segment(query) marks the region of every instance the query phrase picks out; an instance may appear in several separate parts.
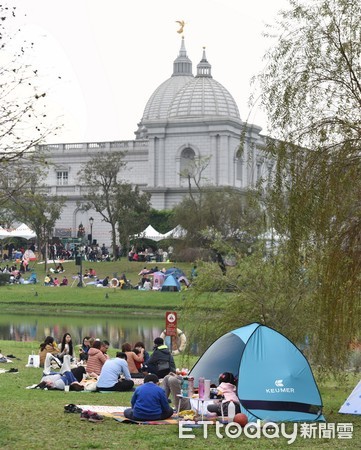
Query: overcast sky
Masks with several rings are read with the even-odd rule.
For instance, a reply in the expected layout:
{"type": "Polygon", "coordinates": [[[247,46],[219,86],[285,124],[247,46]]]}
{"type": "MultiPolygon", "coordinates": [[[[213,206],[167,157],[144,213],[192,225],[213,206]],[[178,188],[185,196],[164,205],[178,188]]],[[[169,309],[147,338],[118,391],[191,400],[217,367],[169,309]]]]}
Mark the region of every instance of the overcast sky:
{"type": "Polygon", "coordinates": [[[247,120],[266,128],[266,118],[257,109],[250,111],[247,103],[251,92],[250,79],[262,69],[262,57],[271,43],[261,36],[266,23],[273,23],[278,11],[288,5],[287,0],[181,0],[138,0],[132,1],[110,0],[15,0],[18,10],[17,19],[20,23],[23,36],[34,41],[35,49],[31,56],[31,62],[44,74],[53,75],[43,81],[48,89],[47,104],[54,116],[59,116],[65,125],[58,135],[50,137],[48,142],[83,142],[134,139],[134,133],[141,118],[147,101],[156,88],[172,74],[174,60],[180,49],[181,35],[177,33],[177,20],[185,20],[184,33],[187,52],[193,64],[193,74],[202,55],[202,47],[206,47],[207,60],[211,63],[213,77],[230,91],[237,103],[243,120],[247,120]]]}

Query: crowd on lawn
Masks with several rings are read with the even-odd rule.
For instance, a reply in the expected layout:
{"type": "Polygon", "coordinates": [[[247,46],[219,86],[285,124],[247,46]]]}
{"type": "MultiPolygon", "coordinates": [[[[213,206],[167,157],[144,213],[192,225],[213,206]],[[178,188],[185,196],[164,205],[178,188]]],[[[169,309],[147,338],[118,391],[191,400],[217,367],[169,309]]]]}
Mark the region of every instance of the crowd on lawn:
{"type": "MultiPolygon", "coordinates": [[[[77,391],[84,390],[89,378],[95,390],[120,392],[127,391],[134,391],[131,401],[131,407],[124,411],[125,417],[135,420],[160,420],[170,418],[176,410],[190,410],[190,398],[181,396],[183,378],[176,366],[171,352],[161,337],[155,337],[153,350],[150,355],[142,342],[138,342],[133,346],[125,342],[114,358],[110,358],[108,354],[109,342],[85,336],[76,354],[70,333],[65,333],[59,346],[52,336],[47,336],[40,346],[39,353],[40,365],[43,369],[43,376],[36,388],[65,390],[68,385],[70,390],[77,391]],[[53,369],[55,363],[61,369],[55,373],[53,369]],[[135,379],[139,386],[134,390],[135,379]],[[174,410],[169,404],[173,400],[174,410]]],[[[237,379],[231,374],[226,372],[220,375],[218,388],[223,397],[222,406],[220,401],[208,406],[209,411],[219,415],[223,414],[227,415],[227,409],[230,402],[234,402],[237,412],[239,412],[239,400],[236,394],[237,379]]]]}

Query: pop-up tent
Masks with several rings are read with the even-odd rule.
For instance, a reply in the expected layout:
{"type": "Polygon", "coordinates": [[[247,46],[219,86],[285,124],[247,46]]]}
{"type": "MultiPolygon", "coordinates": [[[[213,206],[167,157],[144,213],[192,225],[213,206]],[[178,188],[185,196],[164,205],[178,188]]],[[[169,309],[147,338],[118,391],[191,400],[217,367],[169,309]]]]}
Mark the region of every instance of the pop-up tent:
{"type": "Polygon", "coordinates": [[[163,284],[161,288],[161,291],[171,291],[178,292],[182,289],[181,288],[179,281],[172,275],[168,275],[163,284]]]}
{"type": "Polygon", "coordinates": [[[159,271],[152,273],[150,273],[146,276],[153,276],[153,289],[156,290],[160,290],[163,284],[165,279],[165,275],[163,272],[159,271]]]}
{"type": "Polygon", "coordinates": [[[361,415],[361,380],[356,386],[340,409],[339,412],[340,413],[348,414],[361,415]]]}
{"type": "Polygon", "coordinates": [[[172,275],[176,278],[178,278],[182,276],[185,276],[184,272],[180,269],[176,267],[172,267],[172,268],[167,269],[165,273],[166,276],[171,275],[172,275]]]}
{"type": "Polygon", "coordinates": [[[213,343],[200,358],[188,375],[194,377],[196,386],[200,376],[210,380],[217,385],[219,376],[223,372],[232,372],[238,379],[237,394],[240,400],[241,412],[247,415],[249,421],[264,420],[277,422],[286,421],[325,421],[322,412],[322,400],[308,361],[299,349],[283,335],[268,327],[257,323],[253,323],[225,334],[213,343]]]}

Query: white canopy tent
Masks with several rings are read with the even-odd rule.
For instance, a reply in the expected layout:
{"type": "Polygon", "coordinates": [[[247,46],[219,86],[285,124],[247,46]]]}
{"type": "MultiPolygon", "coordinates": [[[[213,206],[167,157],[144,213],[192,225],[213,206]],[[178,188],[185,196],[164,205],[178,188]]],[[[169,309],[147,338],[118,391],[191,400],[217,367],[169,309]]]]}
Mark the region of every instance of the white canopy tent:
{"type": "Polygon", "coordinates": [[[36,237],[36,233],[27,226],[26,224],[22,223],[21,225],[14,230],[8,232],[8,236],[6,237],[20,237],[28,240],[29,239],[34,238],[36,237]]]}
{"type": "Polygon", "coordinates": [[[3,239],[10,236],[10,233],[6,230],[0,226],[0,239],[3,239]]]}
{"type": "Polygon", "coordinates": [[[133,236],[133,238],[137,238],[150,239],[156,241],[156,242],[162,240],[164,237],[164,235],[160,233],[151,226],[153,225],[148,225],[148,227],[142,232],[133,236]]]}
{"type": "Polygon", "coordinates": [[[164,239],[180,239],[186,236],[187,232],[186,230],[179,225],[178,225],[173,229],[164,234],[159,233],[152,225],[148,225],[148,227],[142,232],[138,234],[132,236],[133,239],[140,238],[150,239],[156,241],[156,242],[160,241],[164,239]]]}
{"type": "Polygon", "coordinates": [[[165,239],[169,238],[176,239],[181,239],[186,236],[187,232],[186,230],[179,225],[178,224],[175,228],[169,231],[163,235],[164,240],[165,239]]]}

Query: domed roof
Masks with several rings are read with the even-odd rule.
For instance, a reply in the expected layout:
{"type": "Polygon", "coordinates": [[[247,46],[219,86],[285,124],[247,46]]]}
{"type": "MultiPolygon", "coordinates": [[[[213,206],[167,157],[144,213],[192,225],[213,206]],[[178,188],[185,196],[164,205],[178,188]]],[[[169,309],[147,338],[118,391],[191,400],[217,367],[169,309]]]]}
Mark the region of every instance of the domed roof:
{"type": "Polygon", "coordinates": [[[240,120],[239,110],[235,101],[227,89],[221,84],[212,78],[211,71],[211,66],[207,61],[204,48],[202,59],[197,66],[197,75],[193,78],[192,69],[192,64],[187,56],[184,44],[184,38],[182,38],[182,43],[179,55],[174,62],[174,70],[171,78],[162,83],[155,91],[147,102],[143,116],[142,121],[147,120],[172,119],[190,117],[221,116],[240,120]]]}
{"type": "Polygon", "coordinates": [[[184,42],[184,37],[182,37],[182,41],[180,51],[178,56],[175,60],[173,66],[173,72],[172,76],[160,85],[151,96],[147,103],[144,111],[142,120],[146,119],[147,120],[166,119],[168,116],[168,109],[175,95],[185,84],[194,79],[192,71],[192,63],[187,55],[184,42]]]}
{"type": "Polygon", "coordinates": [[[239,111],[237,105],[228,90],[212,78],[200,77],[193,80],[181,89],[175,97],[169,109],[168,114],[169,118],[183,117],[218,116],[225,116],[240,120],[239,111]]]}
{"type": "Polygon", "coordinates": [[[201,60],[197,67],[197,74],[196,78],[182,88],[176,95],[169,109],[168,114],[169,118],[183,117],[224,116],[240,120],[239,110],[235,101],[227,89],[221,84],[212,78],[211,71],[211,66],[206,58],[205,49],[203,49],[203,55],[201,60]]]}
{"type": "Polygon", "coordinates": [[[186,84],[190,81],[194,79],[193,75],[183,75],[181,76],[171,77],[161,84],[153,93],[148,101],[144,110],[143,116],[142,120],[168,119],[168,110],[171,103],[178,91],[186,84]]]}

